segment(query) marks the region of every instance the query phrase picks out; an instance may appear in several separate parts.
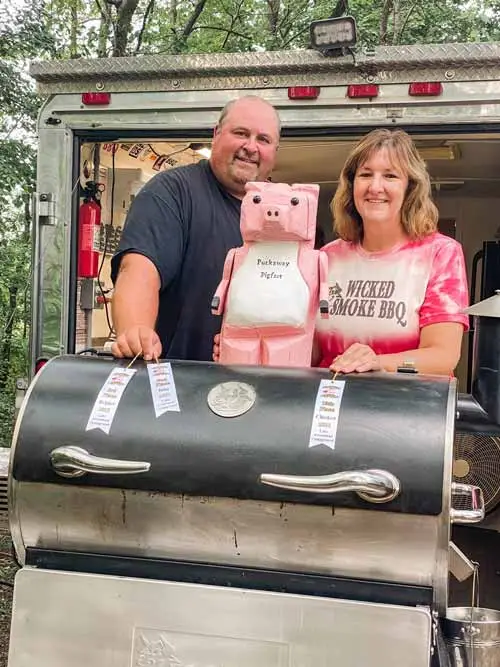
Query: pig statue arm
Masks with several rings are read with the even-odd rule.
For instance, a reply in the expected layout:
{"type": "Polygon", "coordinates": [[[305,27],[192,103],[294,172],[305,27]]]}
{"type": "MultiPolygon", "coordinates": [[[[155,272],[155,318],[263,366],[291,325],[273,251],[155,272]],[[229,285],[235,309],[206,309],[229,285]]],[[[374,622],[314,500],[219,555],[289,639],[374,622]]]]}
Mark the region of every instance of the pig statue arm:
{"type": "Polygon", "coordinates": [[[329,286],[328,283],[328,257],[325,252],[320,251],[318,252],[319,272],[319,304],[321,316],[322,319],[327,319],[329,316],[328,291],[329,286]]]}
{"type": "Polygon", "coordinates": [[[227,292],[232,273],[235,255],[236,255],[236,249],[234,248],[229,250],[224,263],[222,279],[218,286],[211,303],[211,311],[213,315],[220,315],[223,313],[224,309],[227,292]]]}

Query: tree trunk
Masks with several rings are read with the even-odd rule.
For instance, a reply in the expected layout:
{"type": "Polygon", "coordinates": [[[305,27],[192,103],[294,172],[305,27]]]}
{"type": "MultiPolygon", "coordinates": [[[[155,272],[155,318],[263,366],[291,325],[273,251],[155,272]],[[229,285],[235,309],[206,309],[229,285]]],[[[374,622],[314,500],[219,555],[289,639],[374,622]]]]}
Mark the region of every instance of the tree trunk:
{"type": "Polygon", "coordinates": [[[278,32],[279,23],[280,5],[280,0],[267,0],[268,10],[268,22],[269,32],[273,39],[274,44],[276,45],[279,37],[278,32]]]}
{"type": "Polygon", "coordinates": [[[392,44],[396,44],[398,40],[398,36],[400,35],[403,23],[404,23],[404,13],[403,0],[393,0],[393,27],[392,44]]]}
{"type": "Polygon", "coordinates": [[[140,51],[148,22],[149,17],[153,10],[154,6],[154,0],[149,0],[148,4],[144,13],[142,24],[137,40],[135,50],[136,56],[140,51]]]}
{"type": "Polygon", "coordinates": [[[193,31],[197,22],[207,3],[207,0],[198,0],[198,1],[184,27],[180,35],[174,30],[175,39],[173,41],[171,49],[173,53],[179,53],[185,50],[187,39],[193,31]]]}
{"type": "Polygon", "coordinates": [[[117,17],[115,27],[114,44],[112,53],[113,57],[120,57],[126,55],[130,33],[132,19],[137,7],[139,0],[122,0],[117,3],[117,17]]]}
{"type": "Polygon", "coordinates": [[[393,6],[393,0],[384,0],[382,8],[381,18],[380,23],[380,33],[379,31],[380,39],[380,44],[385,46],[388,42],[388,30],[389,18],[391,10],[393,6]]]}
{"type": "Polygon", "coordinates": [[[185,42],[193,30],[197,21],[203,10],[206,4],[207,0],[198,0],[197,4],[195,7],[191,16],[187,22],[182,33],[182,41],[185,42]]]}
{"type": "Polygon", "coordinates": [[[170,23],[172,30],[176,31],[175,30],[177,26],[178,16],[178,4],[177,0],[171,0],[170,4],[170,8],[169,12],[170,16],[170,23]]]}
{"type": "Polygon", "coordinates": [[[69,52],[70,58],[74,59],[79,57],[77,40],[78,38],[78,4],[79,0],[72,0],[70,7],[71,22],[70,29],[70,37],[69,52]]]}
{"type": "MultiPolygon", "coordinates": [[[[6,390],[9,378],[11,363],[12,341],[16,323],[19,317],[18,308],[19,298],[23,291],[27,295],[29,286],[23,284],[26,274],[24,269],[26,262],[26,249],[30,247],[30,227],[31,223],[30,196],[27,195],[24,202],[24,228],[15,243],[18,252],[13,253],[12,260],[14,264],[14,269],[7,284],[8,296],[8,306],[6,310],[5,326],[0,335],[0,394],[6,390]]],[[[23,316],[24,330],[26,334],[28,313],[25,306],[23,316]]]]}
{"type": "Polygon", "coordinates": [[[405,15],[399,23],[398,26],[398,30],[394,37],[394,44],[404,43],[403,34],[405,30],[411,16],[414,11],[420,5],[419,0],[416,0],[411,6],[407,8],[405,15]]]}
{"type": "Polygon", "coordinates": [[[5,327],[1,349],[0,358],[3,362],[0,366],[0,393],[5,391],[9,375],[10,361],[12,342],[12,336],[16,319],[17,299],[19,286],[17,282],[17,277],[15,274],[12,281],[9,286],[9,307],[7,313],[7,323],[5,327]]]}
{"type": "Polygon", "coordinates": [[[112,22],[110,10],[105,0],[95,0],[100,13],[100,21],[98,35],[97,58],[105,58],[108,54],[108,40],[110,31],[110,27],[112,22]]]}

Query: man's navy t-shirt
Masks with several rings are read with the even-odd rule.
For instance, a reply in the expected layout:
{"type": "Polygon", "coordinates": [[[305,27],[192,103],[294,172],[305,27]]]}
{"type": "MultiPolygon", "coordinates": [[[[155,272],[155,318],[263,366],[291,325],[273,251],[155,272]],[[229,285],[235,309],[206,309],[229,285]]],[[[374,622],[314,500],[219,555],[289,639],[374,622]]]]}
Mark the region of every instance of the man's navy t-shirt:
{"type": "Polygon", "coordinates": [[[220,331],[220,317],[212,316],[210,307],[213,296],[221,279],[225,257],[230,248],[241,246],[240,219],[241,202],[225,191],[215,177],[208,162],[204,160],[199,163],[162,172],[149,181],[139,192],[131,205],[117,252],[112,260],[112,281],[116,280],[121,258],[128,252],[140,253],[150,259],[157,267],[161,281],[159,311],[156,329],[161,340],[164,358],[199,360],[212,360],[213,336],[220,331]]]}

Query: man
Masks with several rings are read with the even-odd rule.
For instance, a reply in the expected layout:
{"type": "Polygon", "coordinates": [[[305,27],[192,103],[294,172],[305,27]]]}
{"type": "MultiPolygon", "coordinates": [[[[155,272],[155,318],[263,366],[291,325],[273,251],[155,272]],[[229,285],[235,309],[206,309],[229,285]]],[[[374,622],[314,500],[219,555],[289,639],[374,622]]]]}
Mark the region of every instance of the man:
{"type": "Polygon", "coordinates": [[[224,261],[229,249],[241,245],[240,210],[246,182],[267,180],[274,166],[279,142],[280,125],[277,112],[269,103],[255,96],[248,96],[229,102],[223,110],[213,136],[210,160],[164,172],[151,179],[139,192],[131,206],[118,250],[112,261],[112,277],[115,287],[112,308],[113,322],[117,338],[111,349],[116,357],[131,357],[141,353],[146,361],[160,357],[197,360],[212,360],[213,336],[220,330],[220,319],[211,314],[210,306],[213,295],[221,278],[224,261]]]}

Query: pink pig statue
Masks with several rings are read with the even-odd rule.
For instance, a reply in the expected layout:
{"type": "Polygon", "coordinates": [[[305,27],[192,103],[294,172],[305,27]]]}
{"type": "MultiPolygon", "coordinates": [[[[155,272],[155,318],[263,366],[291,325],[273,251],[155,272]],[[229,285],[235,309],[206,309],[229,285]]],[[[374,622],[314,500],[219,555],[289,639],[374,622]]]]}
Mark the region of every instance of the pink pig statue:
{"type": "Polygon", "coordinates": [[[212,300],[212,314],[223,315],[220,345],[220,362],[226,364],[241,364],[309,367],[311,363],[313,337],[318,308],[323,318],[328,318],[327,255],[314,249],[319,186],[312,184],[287,184],[263,182],[248,182],[241,209],[241,231],[244,243],[242,247],[231,249],[226,257],[222,279],[212,300]]]}

